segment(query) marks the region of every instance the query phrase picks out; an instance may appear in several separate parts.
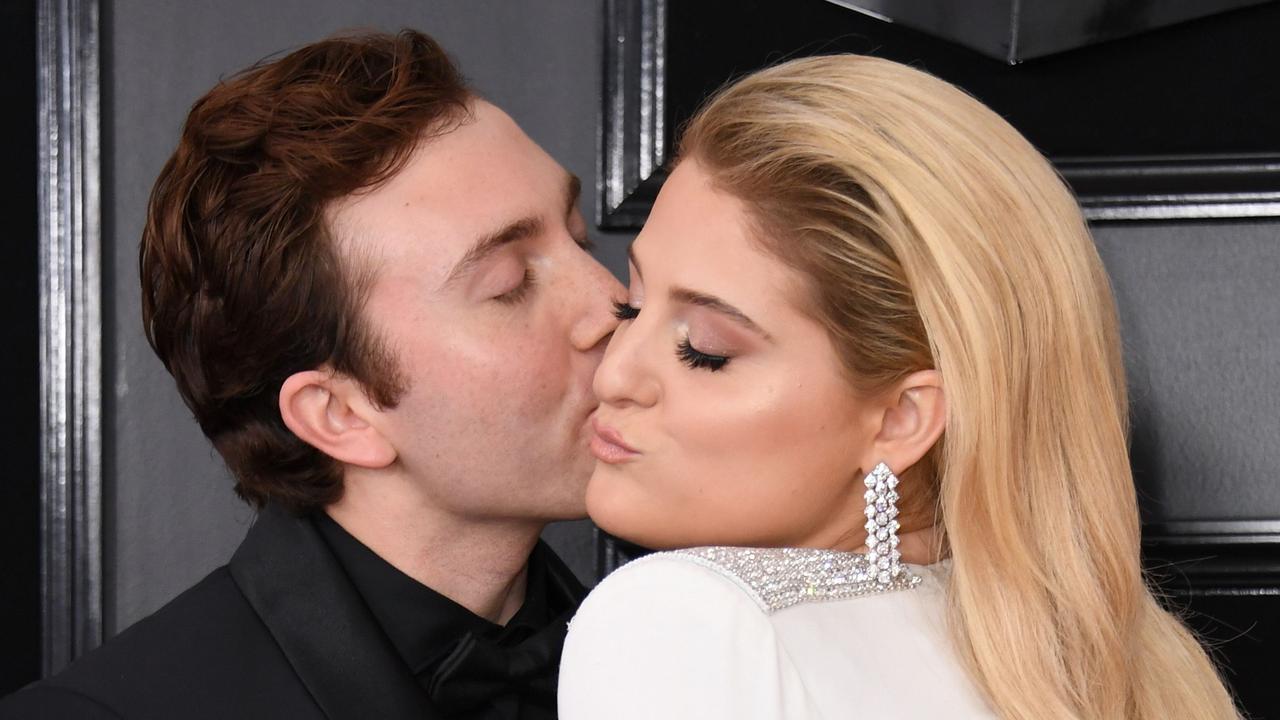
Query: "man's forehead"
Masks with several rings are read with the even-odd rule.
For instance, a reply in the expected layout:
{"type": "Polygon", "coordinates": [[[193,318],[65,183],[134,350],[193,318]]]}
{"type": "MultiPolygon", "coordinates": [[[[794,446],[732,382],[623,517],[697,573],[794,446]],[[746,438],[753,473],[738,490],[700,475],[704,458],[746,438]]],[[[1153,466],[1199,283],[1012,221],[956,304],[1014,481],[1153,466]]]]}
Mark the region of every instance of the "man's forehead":
{"type": "Polygon", "coordinates": [[[532,217],[540,218],[565,212],[566,193],[577,191],[576,180],[530,139],[503,112],[490,104],[477,100],[471,118],[453,131],[423,143],[411,155],[401,170],[381,185],[333,202],[326,214],[330,226],[345,249],[392,262],[413,260],[430,264],[430,273],[442,280],[478,239],[500,231],[508,225],[532,217]]]}

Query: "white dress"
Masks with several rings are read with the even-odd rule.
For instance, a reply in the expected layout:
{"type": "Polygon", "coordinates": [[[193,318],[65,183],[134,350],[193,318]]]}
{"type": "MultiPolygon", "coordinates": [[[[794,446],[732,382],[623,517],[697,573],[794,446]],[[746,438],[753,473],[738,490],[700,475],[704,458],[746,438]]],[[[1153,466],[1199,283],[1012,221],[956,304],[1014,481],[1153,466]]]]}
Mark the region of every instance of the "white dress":
{"type": "Polygon", "coordinates": [[[746,720],[776,718],[995,718],[955,657],[945,624],[944,590],[949,562],[928,566],[903,565],[907,571],[885,588],[869,576],[865,555],[824,550],[731,548],[699,548],[653,554],[632,562],[604,579],[589,595],[570,624],[562,658],[559,685],[559,716],[564,720],[682,718],[746,720]]]}

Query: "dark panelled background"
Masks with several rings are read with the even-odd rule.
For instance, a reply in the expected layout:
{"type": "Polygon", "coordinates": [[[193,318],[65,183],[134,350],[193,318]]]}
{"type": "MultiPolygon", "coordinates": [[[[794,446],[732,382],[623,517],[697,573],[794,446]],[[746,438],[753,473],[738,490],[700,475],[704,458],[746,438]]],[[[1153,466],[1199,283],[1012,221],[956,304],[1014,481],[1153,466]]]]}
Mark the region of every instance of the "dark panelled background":
{"type": "MultiPolygon", "coordinates": [[[[107,505],[104,509],[106,619],[108,635],[127,627],[225,560],[243,535],[249,514],[233,499],[225,470],[201,435],[141,336],[137,307],[136,246],[148,189],[174,143],[188,106],[221,76],[269,54],[345,28],[414,26],[438,36],[484,93],[511,113],[537,142],[594,187],[603,3],[595,0],[470,0],[463,4],[413,0],[278,0],[223,0],[215,4],[115,0],[103,3],[104,376],[107,505]]],[[[789,53],[924,46],[983,70],[960,70],[1009,104],[998,108],[1044,147],[1058,153],[1254,151],[1276,141],[1278,77],[1276,3],[1026,64],[1016,69],[1037,82],[1011,83],[1000,64],[814,0],[668,0],[671,16],[668,108],[686,115],[704,93],[729,77],[789,53]],[[1044,79],[1071,62],[1096,63],[1099,81],[1077,98],[1043,91],[1044,79]],[[1164,59],[1126,60],[1124,48],[1165,42],[1179,50],[1164,59]],[[1184,91],[1227,68],[1208,99],[1184,91]],[[756,58],[752,32],[783,43],[756,58]],[[1042,122],[1044,135],[1026,129],[1042,122]]],[[[1134,447],[1147,522],[1276,519],[1280,498],[1273,476],[1280,461],[1280,415],[1275,409],[1280,377],[1280,218],[1250,220],[1100,224],[1093,228],[1120,301],[1135,413],[1134,447]]],[[[6,512],[0,535],[0,695],[38,673],[38,380],[34,0],[5,0],[0,6],[4,67],[6,277],[2,283],[7,341],[2,370],[4,448],[0,494],[6,512]]],[[[1280,683],[1274,683],[1280,597],[1273,585],[1234,595],[1190,577],[1225,558],[1238,563],[1231,587],[1277,561],[1275,544],[1226,545],[1149,556],[1175,607],[1188,608],[1194,624],[1216,643],[1245,706],[1258,716],[1280,716],[1280,683]]],[[[588,582],[592,532],[584,522],[553,527],[547,534],[588,582]]],[[[623,275],[627,237],[597,234],[602,261],[623,275]]]]}
{"type": "Polygon", "coordinates": [[[6,0],[0,4],[0,63],[5,77],[0,86],[0,137],[5,145],[0,193],[3,198],[3,274],[0,285],[4,346],[0,354],[0,512],[0,534],[0,696],[37,678],[39,671],[39,616],[38,579],[39,465],[38,434],[39,420],[37,247],[36,32],[34,0],[6,0]]]}

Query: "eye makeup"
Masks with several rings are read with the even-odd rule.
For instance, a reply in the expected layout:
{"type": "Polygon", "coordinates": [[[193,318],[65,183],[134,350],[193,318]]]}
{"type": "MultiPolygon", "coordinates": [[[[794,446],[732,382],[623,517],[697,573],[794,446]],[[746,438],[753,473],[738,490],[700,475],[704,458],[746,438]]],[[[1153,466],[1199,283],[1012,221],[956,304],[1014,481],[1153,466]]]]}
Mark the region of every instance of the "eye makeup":
{"type": "Polygon", "coordinates": [[[723,369],[735,357],[751,345],[731,321],[719,316],[718,312],[698,307],[686,309],[687,319],[680,323],[679,330],[682,340],[678,343],[677,355],[689,368],[716,371],[723,369]]]}
{"type": "MultiPolygon", "coordinates": [[[[694,346],[690,336],[690,325],[686,322],[681,322],[680,327],[683,338],[677,342],[676,355],[679,360],[691,369],[702,369],[714,372],[723,369],[731,359],[730,355],[705,352],[694,346]]],[[[621,322],[635,319],[640,314],[640,309],[628,303],[614,301],[613,315],[621,322]]],[[[713,331],[710,335],[717,336],[713,331]]],[[[724,344],[723,340],[718,344],[724,344]]]]}
{"type": "Polygon", "coordinates": [[[730,357],[715,355],[702,352],[692,346],[687,337],[678,343],[676,353],[678,358],[691,369],[704,369],[714,372],[721,370],[728,364],[730,357]]]}

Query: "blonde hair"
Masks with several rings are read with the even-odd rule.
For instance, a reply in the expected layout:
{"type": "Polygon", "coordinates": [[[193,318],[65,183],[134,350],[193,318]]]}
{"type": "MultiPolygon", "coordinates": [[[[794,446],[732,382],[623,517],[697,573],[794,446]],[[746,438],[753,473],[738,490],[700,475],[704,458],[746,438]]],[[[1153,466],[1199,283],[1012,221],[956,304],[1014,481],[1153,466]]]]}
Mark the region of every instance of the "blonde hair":
{"type": "Polygon", "coordinates": [[[1188,629],[1156,603],[1144,580],[1139,557],[1140,527],[1127,447],[1127,404],[1116,312],[1107,276],[1073,197],[1042,155],[1000,117],[960,90],[919,70],[881,59],[843,55],[796,60],[756,73],[719,92],[697,114],[682,138],[680,157],[698,162],[718,186],[751,207],[759,242],[812,280],[804,303],[827,328],[857,388],[872,392],[916,371],[935,367],[943,377],[948,407],[946,434],[926,459],[904,475],[904,490],[934,507],[953,561],[949,593],[952,632],[962,660],[994,709],[1007,718],[1235,718],[1236,710],[1212,663],[1188,629]]]}

